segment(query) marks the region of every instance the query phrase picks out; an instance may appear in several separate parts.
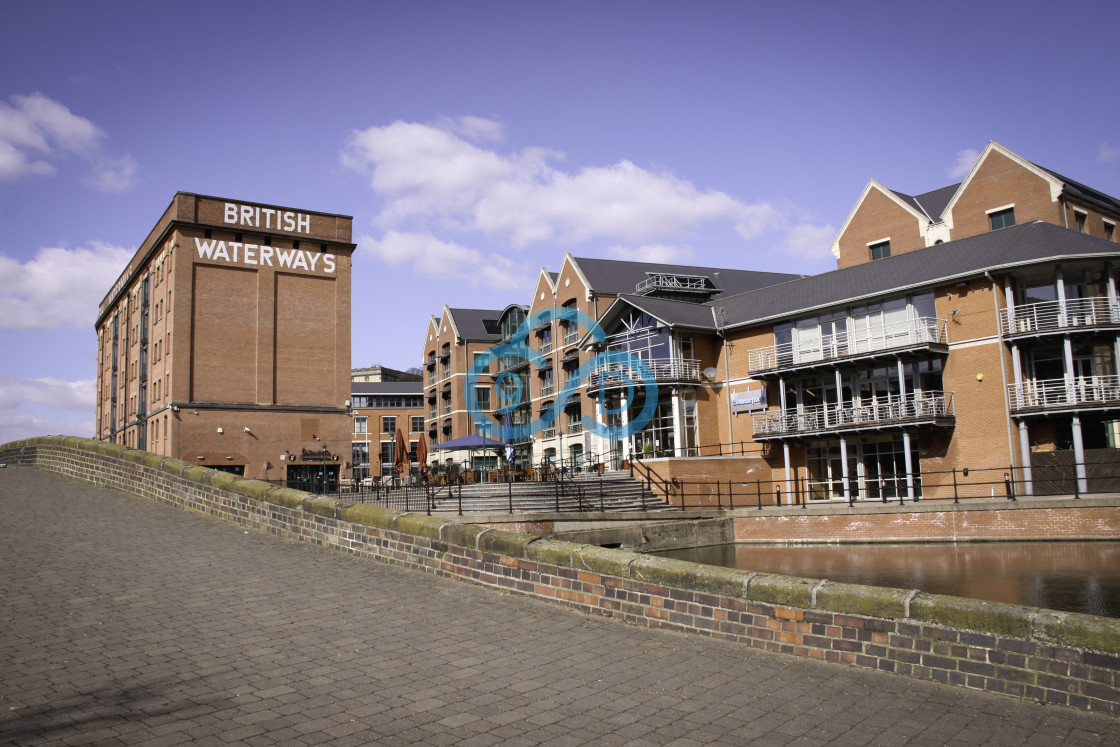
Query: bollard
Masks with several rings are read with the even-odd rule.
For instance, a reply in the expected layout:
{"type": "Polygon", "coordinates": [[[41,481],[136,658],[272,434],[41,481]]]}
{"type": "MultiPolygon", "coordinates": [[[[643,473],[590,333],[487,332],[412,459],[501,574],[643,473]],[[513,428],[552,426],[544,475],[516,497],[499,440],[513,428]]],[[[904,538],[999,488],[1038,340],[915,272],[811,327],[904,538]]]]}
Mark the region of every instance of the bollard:
{"type": "Polygon", "coordinates": [[[775,506],[782,506],[781,497],[781,486],[776,484],[775,489],[775,494],[776,496],[775,501],[775,506]]]}
{"type": "Polygon", "coordinates": [[[1013,501],[1017,500],[1015,496],[1014,489],[1009,472],[1004,474],[1005,485],[1005,489],[1009,500],[1013,501]]]}

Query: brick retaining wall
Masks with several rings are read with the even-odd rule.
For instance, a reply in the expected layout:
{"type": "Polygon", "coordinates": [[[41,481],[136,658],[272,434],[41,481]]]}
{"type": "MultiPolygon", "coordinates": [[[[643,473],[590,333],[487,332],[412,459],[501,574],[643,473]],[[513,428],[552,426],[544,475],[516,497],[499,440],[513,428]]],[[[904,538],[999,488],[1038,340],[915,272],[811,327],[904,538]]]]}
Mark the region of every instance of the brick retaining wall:
{"type": "Polygon", "coordinates": [[[765,649],[1080,708],[1120,714],[1120,621],[960,598],[719,568],[457,523],[447,519],[350,504],[269,485],[112,444],[67,437],[44,437],[0,445],[0,462],[40,468],[341,551],[556,602],[641,625],[701,634],[765,649]]]}

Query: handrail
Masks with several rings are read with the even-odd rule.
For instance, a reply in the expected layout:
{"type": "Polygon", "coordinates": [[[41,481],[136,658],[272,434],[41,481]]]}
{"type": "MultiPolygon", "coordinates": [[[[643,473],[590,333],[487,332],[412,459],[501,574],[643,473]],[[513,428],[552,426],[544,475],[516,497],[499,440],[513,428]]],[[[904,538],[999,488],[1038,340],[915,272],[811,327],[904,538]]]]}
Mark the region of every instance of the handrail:
{"type": "Polygon", "coordinates": [[[999,321],[1001,330],[1008,335],[1043,333],[1053,331],[1069,331],[1070,329],[1120,325],[1120,304],[1106,297],[1091,297],[1087,298],[1047,301],[999,309],[999,321]]]}
{"type": "Polygon", "coordinates": [[[931,317],[922,317],[875,326],[866,333],[844,331],[829,335],[820,335],[801,340],[748,351],[748,371],[753,374],[792,366],[824,362],[903,347],[918,345],[948,344],[947,320],[931,317]]]}
{"type": "Polygon", "coordinates": [[[1012,409],[1046,408],[1087,404],[1120,404],[1120,376],[1094,376],[1039,380],[1029,380],[1006,385],[1012,409]]]}
{"type": "MultiPolygon", "coordinates": [[[[643,361],[657,381],[700,381],[701,362],[697,359],[670,358],[672,359],[656,359],[649,361],[643,361]]],[[[634,381],[637,373],[632,365],[619,362],[611,362],[597,367],[587,376],[587,388],[592,389],[598,387],[602,378],[605,386],[624,386],[627,380],[634,381]],[[622,378],[618,376],[606,376],[606,374],[619,374],[622,378]]]]}
{"type": "Polygon", "coordinates": [[[935,391],[900,395],[895,394],[863,400],[858,404],[852,401],[835,404],[826,404],[803,408],[800,412],[793,410],[756,415],[754,419],[754,435],[759,436],[818,431],[865,425],[887,424],[925,418],[954,417],[952,392],[935,391]]]}

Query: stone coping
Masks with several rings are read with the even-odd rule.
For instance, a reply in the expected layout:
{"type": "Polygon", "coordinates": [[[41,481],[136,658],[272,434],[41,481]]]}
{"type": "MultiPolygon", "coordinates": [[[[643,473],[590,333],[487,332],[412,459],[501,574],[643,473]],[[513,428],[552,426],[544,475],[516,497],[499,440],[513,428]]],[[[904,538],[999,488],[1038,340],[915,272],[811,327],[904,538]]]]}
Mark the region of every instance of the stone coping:
{"type": "Polygon", "coordinates": [[[434,543],[448,544],[509,558],[521,559],[689,591],[764,604],[935,625],[1120,655],[1120,620],[899,589],[850,584],[719,567],[558,540],[461,523],[449,518],[404,512],[363,504],[354,505],[196,465],[176,459],[97,440],[63,436],[43,436],[0,445],[0,454],[40,447],[61,447],[100,454],[248,498],[316,515],[425,538],[434,543]]]}

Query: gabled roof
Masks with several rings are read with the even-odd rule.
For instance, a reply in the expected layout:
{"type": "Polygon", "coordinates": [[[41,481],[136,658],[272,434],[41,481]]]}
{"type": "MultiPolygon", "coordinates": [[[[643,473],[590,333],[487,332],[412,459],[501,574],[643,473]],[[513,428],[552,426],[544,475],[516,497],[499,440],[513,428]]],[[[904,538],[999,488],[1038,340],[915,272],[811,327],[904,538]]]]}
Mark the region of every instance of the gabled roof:
{"type": "Polygon", "coordinates": [[[613,324],[622,306],[631,306],[646,313],[666,326],[673,327],[681,327],[714,331],[716,327],[712,305],[687,302],[627,294],[619,296],[604,315],[601,325],[605,327],[613,324]]]}
{"type": "Polygon", "coordinates": [[[717,297],[740,293],[788,281],[803,276],[795,274],[684,265],[573,257],[574,261],[594,292],[610,294],[633,294],[637,285],[652,273],[706,276],[718,290],[717,297]]]}
{"type": "Polygon", "coordinates": [[[1066,177],[1045,167],[1033,164],[1064,183],[1063,191],[1080,201],[1092,203],[1114,214],[1120,214],[1120,199],[1111,196],[1066,177]]]}
{"type": "MultiPolygon", "coordinates": [[[[889,189],[884,186],[874,179],[870,179],[843,223],[830,245],[830,252],[839,259],[840,253],[839,247],[840,239],[847,230],[865,200],[872,190],[876,190],[914,216],[919,223],[920,229],[919,233],[923,232],[930,223],[936,221],[927,214],[928,208],[922,206],[915,197],[889,189]]],[[[926,193],[923,197],[942,191],[936,190],[932,193],[926,193]]]]}
{"type": "Polygon", "coordinates": [[[783,319],[813,311],[905,291],[981,275],[985,272],[1067,258],[1120,256],[1120,245],[1040,221],[1035,221],[886,258],[711,302],[706,305],[725,308],[725,326],[738,326],[783,319]]]}
{"type": "Polygon", "coordinates": [[[504,310],[451,308],[445,307],[447,316],[451,323],[456,336],[465,340],[500,340],[500,331],[498,321],[504,310]]]}

